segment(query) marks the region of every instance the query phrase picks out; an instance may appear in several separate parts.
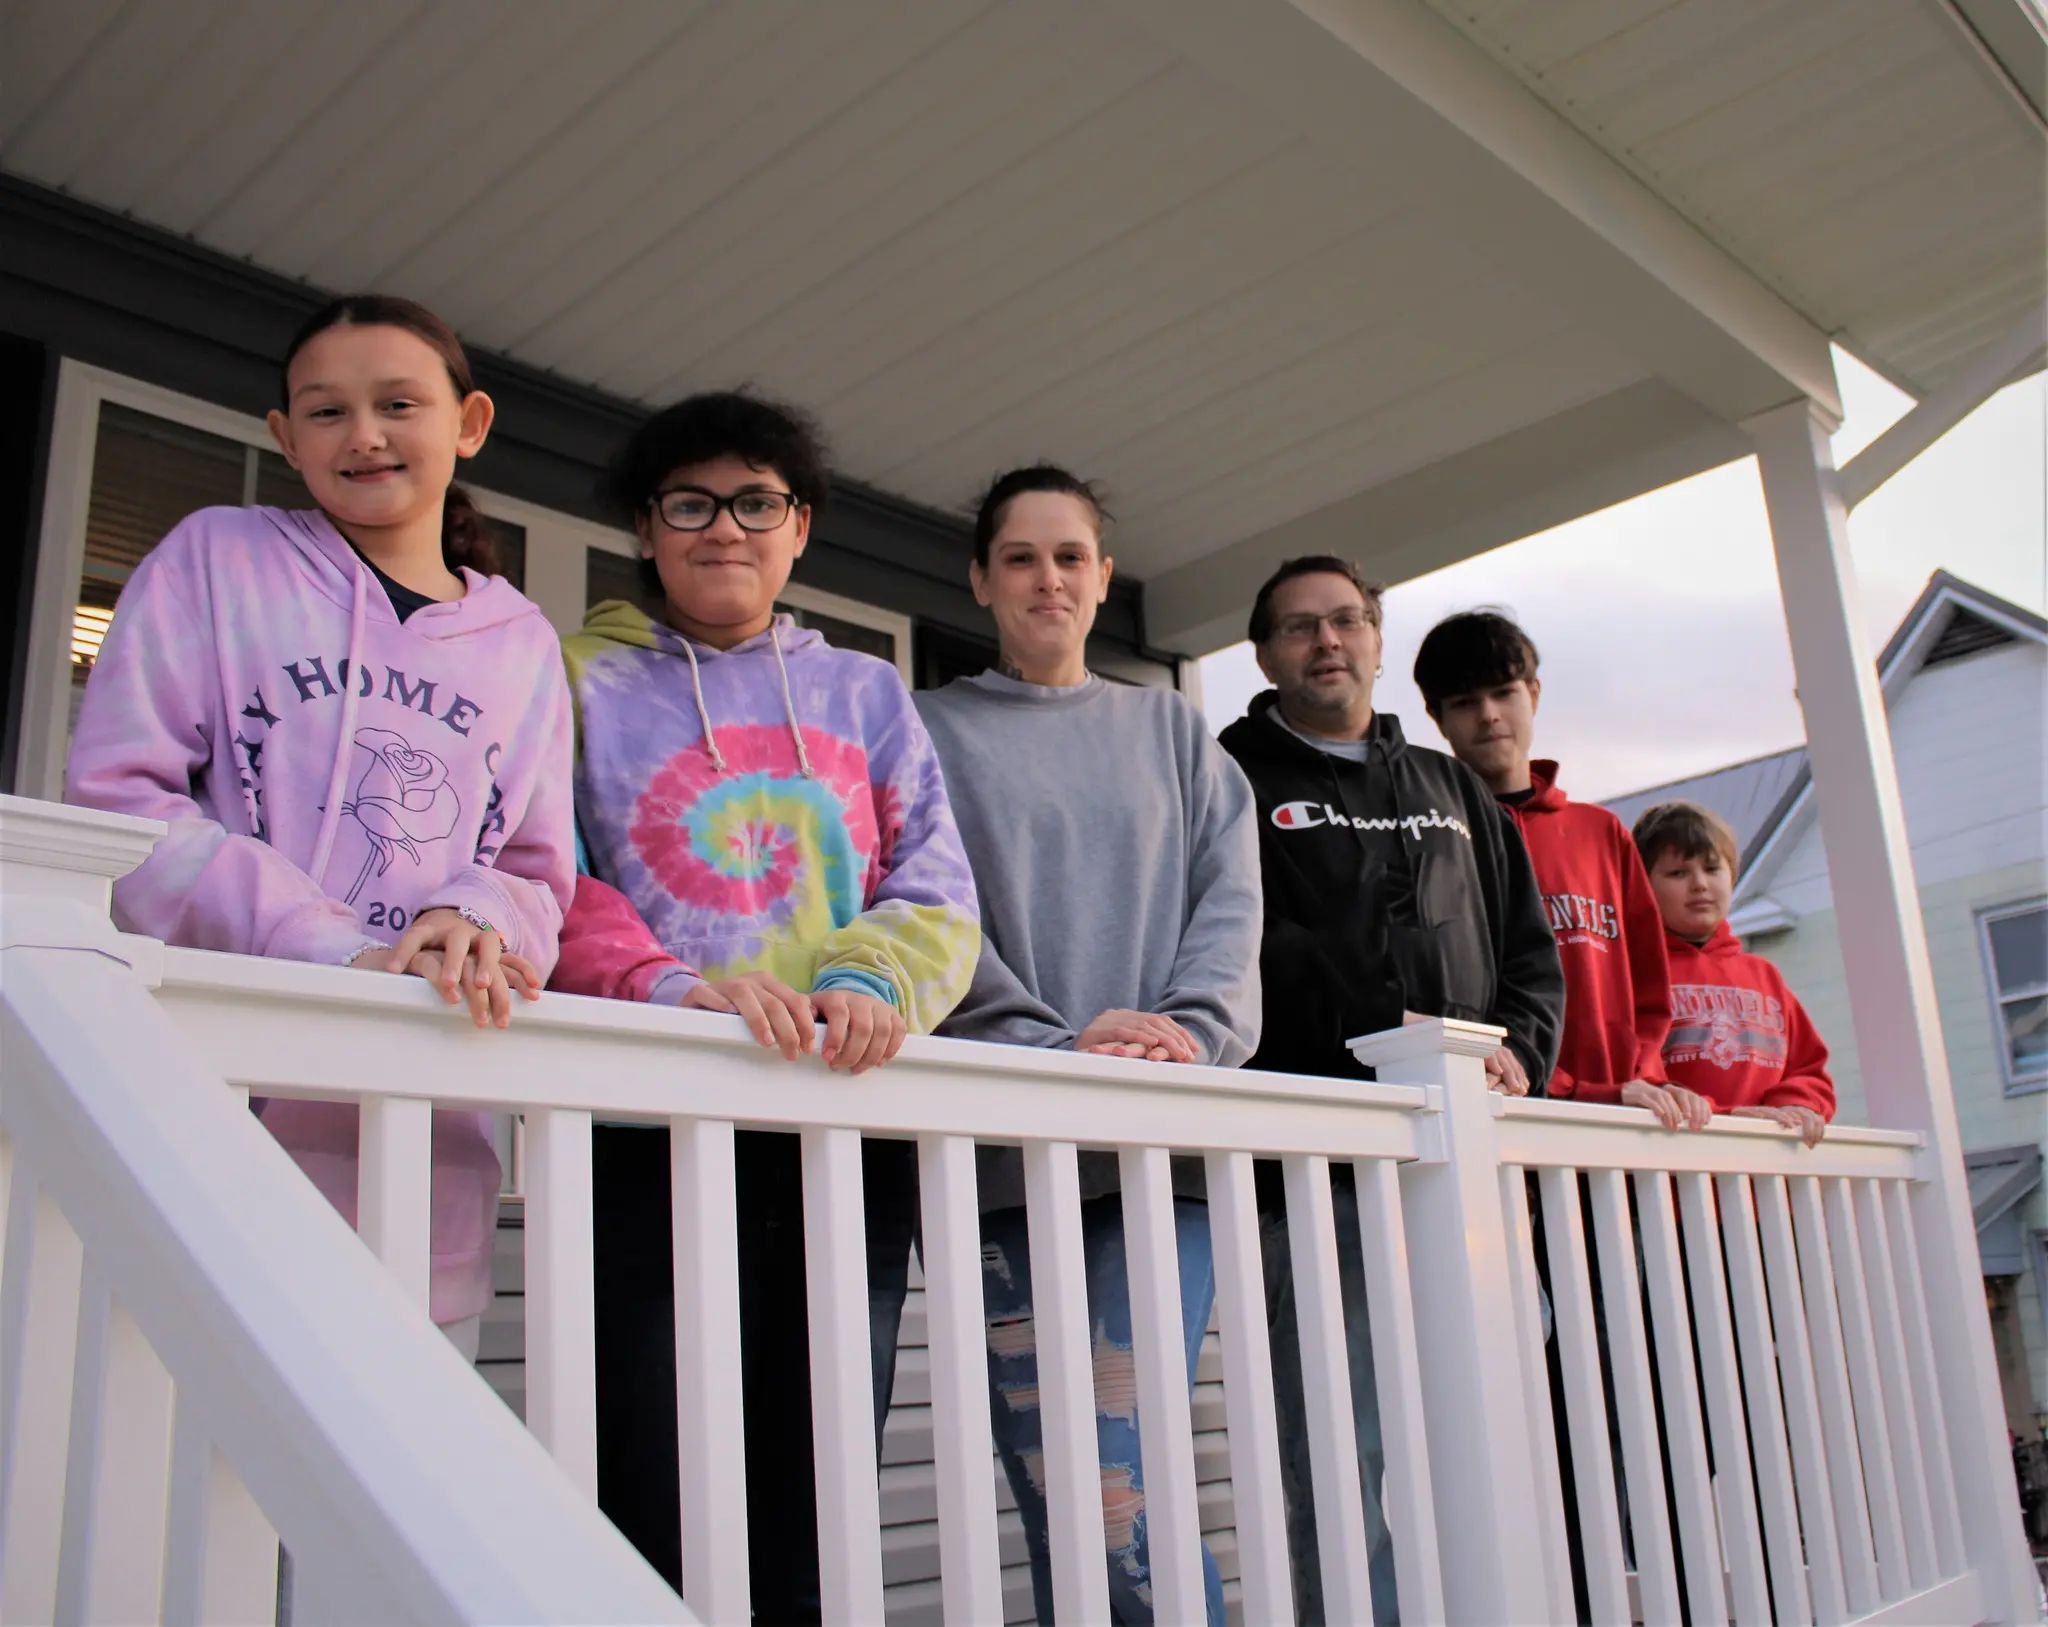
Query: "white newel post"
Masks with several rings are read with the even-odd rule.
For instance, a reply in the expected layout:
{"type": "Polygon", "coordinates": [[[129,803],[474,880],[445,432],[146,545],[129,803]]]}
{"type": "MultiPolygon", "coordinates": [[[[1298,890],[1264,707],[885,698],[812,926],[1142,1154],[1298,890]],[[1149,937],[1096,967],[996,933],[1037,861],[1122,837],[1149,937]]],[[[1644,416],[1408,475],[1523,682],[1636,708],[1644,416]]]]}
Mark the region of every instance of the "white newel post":
{"type": "Polygon", "coordinates": [[[1401,1179],[1437,1532],[1446,1556],[1442,1574],[1444,1619],[1470,1627],[1532,1619],[1547,1598],[1545,1566],[1537,1520],[1538,1492],[1500,1186],[1493,1095],[1487,1088],[1483,1063],[1503,1037],[1498,1027],[1438,1019],[1352,1040],[1349,1049],[1384,1082],[1429,1086],[1437,1109],[1429,1118],[1442,1137],[1436,1155],[1403,1166],[1401,1179]]]}
{"type": "Polygon", "coordinates": [[[2035,1583],[2022,1532],[1982,1291],[1980,1263],[1944,1044],[1884,704],[1863,613],[1826,427],[1813,404],[1801,400],[1758,416],[1745,424],[1756,445],[1773,536],[1868,1107],[1874,1125],[1916,1131],[1925,1138],[1927,1179],[1914,1188],[1912,1210],[1970,1560],[1983,1582],[1985,1621],[2033,1621],[2035,1583]]]}

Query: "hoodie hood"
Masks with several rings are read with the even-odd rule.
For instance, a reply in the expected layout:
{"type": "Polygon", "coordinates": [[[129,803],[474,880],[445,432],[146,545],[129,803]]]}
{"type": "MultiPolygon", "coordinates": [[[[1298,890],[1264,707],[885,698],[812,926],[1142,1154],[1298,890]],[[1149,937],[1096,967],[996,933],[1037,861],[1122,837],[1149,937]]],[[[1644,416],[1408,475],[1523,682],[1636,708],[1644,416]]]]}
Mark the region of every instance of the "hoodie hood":
{"type": "MultiPolygon", "coordinates": [[[[330,601],[352,612],[359,578],[364,579],[365,621],[398,624],[398,618],[372,573],[323,511],[256,508],[247,511],[253,522],[267,526],[290,550],[290,556],[310,587],[330,601]]],[[[539,609],[503,577],[483,575],[465,566],[459,570],[467,588],[463,598],[426,604],[403,624],[408,632],[434,641],[474,636],[527,617],[541,617],[539,609]]]]}
{"type": "Polygon", "coordinates": [[[591,606],[582,631],[564,646],[574,672],[604,647],[638,650],[681,657],[688,663],[694,705],[714,771],[723,776],[727,767],[725,753],[717,742],[715,721],[706,698],[704,673],[714,667],[741,685],[750,683],[755,665],[770,660],[802,779],[815,778],[789,679],[788,658],[827,647],[817,631],[797,628],[789,615],[776,612],[764,632],[724,650],[686,636],[626,601],[610,600],[591,606]]]}
{"type": "Polygon", "coordinates": [[[1551,813],[1561,811],[1569,804],[1569,799],[1558,783],[1559,765],[1555,761],[1538,759],[1530,762],[1531,794],[1518,811],[1551,813]]]}
{"type": "Polygon", "coordinates": [[[1717,957],[1738,955],[1744,953],[1741,942],[1725,917],[1702,944],[1666,928],[1667,951],[1674,957],[1687,954],[1694,954],[1717,957]]]}
{"type": "MultiPolygon", "coordinates": [[[[1293,732],[1278,714],[1279,692],[1272,688],[1252,698],[1245,717],[1227,726],[1218,739],[1241,763],[1263,762],[1313,764],[1331,760],[1331,754],[1323,752],[1293,732]]],[[[1409,747],[1396,715],[1375,710],[1364,739],[1377,746],[1389,763],[1405,755],[1409,747]]]]}

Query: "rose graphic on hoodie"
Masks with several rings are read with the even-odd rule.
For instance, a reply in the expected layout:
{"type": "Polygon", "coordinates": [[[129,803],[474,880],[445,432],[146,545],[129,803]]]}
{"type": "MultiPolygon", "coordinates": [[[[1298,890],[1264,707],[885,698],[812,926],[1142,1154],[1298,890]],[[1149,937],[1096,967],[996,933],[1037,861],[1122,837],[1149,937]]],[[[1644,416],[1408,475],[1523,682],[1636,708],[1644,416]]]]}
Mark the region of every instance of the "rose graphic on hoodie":
{"type": "Polygon", "coordinates": [[[448,838],[462,814],[460,800],[448,781],[448,766],[434,754],[416,749],[401,735],[384,729],[364,728],[357,731],[353,744],[369,753],[371,760],[357,783],[352,800],[343,804],[343,813],[356,819],[367,835],[372,848],[344,901],[352,905],[372,874],[385,875],[399,850],[417,865],[421,862],[420,845],[448,838]]]}

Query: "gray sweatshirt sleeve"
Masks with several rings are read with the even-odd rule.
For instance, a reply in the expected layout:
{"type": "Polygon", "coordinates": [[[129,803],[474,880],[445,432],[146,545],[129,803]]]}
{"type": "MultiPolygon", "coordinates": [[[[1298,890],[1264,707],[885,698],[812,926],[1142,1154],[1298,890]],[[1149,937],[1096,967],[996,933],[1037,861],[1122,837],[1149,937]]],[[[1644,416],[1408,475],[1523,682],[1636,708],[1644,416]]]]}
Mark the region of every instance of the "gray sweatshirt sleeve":
{"type": "Polygon", "coordinates": [[[1189,842],[1188,917],[1167,991],[1157,1010],[1179,1021],[1200,1043],[1205,1063],[1238,1067],[1258,1048],[1262,1012],[1259,955],[1264,920],[1257,824],[1252,790],[1240,767],[1216,742],[1189,709],[1194,726],[1187,793],[1190,822],[1189,842]]]}
{"type": "Polygon", "coordinates": [[[1045,1048],[1070,1048],[1076,1036],[1055,1011],[1030,993],[1000,958],[991,941],[984,934],[969,991],[937,1029],[942,1036],[1045,1048]]]}

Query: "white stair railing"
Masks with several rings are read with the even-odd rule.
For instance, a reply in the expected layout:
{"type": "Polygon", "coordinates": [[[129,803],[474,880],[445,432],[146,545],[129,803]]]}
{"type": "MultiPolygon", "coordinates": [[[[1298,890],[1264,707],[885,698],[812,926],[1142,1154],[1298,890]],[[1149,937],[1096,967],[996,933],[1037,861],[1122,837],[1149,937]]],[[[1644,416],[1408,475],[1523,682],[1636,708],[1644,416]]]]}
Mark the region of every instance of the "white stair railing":
{"type": "Polygon", "coordinates": [[[148,852],[150,826],[8,801],[0,807],[0,1146],[7,1233],[0,1265],[0,1616],[9,1622],[269,1622],[274,1615],[279,1536],[293,1554],[298,1622],[683,1622],[689,1614],[500,1404],[312,1188],[228,1086],[196,1057],[132,967],[154,959],[157,946],[119,938],[106,919],[108,881],[148,852]]]}
{"type": "MultiPolygon", "coordinates": [[[[1942,1435],[1942,1390],[1971,1378],[1936,1365],[1906,1196],[1932,1178],[1912,1134],[1838,1128],[1815,1150],[1749,1120],[1673,1137],[1638,1112],[1496,1098],[1483,1083],[1492,1030],[1439,1021],[1356,1042],[1382,1083],[1286,1077],[915,1039],[889,1067],[853,1080],[760,1052],[734,1018],[548,995],[504,1033],[480,1033],[415,980],[185,951],[119,938],[106,928],[104,884],[147,836],[70,810],[0,803],[7,1065],[0,1110],[14,1159],[0,1336],[9,1449],[0,1499],[9,1621],[100,1588],[91,1531],[173,1529],[162,1597],[197,1585],[190,1514],[139,1512],[100,1465],[168,1462],[169,1508],[196,1507],[212,1443],[292,1549],[323,1617],[487,1619],[685,1619],[550,1588],[552,1556],[574,1549],[605,1587],[678,1608],[597,1515],[590,1133],[598,1121],[665,1126],[671,1148],[683,1594],[698,1620],[750,1619],[734,1192],[735,1128],[801,1135],[825,1620],[865,1624],[886,1618],[868,1365],[861,1136],[918,1142],[943,1617],[997,1620],[1002,1604],[974,1155],[978,1143],[1024,1149],[1056,1611],[1064,1623],[1108,1620],[1094,1414],[1095,1325],[1081,1262],[1078,1151],[1114,1150],[1121,1161],[1155,1603],[1162,1622],[1202,1616],[1197,1474],[1179,1322],[1170,1156],[1199,1155],[1207,1173],[1237,1570],[1225,1584],[1246,1623],[1293,1619],[1287,1521],[1315,1529],[1327,1619],[1372,1619],[1339,1246],[1362,1259],[1403,1620],[1573,1620],[1575,1571],[1597,1621],[1760,1620],[1978,1620],[1983,1606],[1955,1487],[2007,1466],[1964,1461],[1942,1435]],[[526,1437],[423,1315],[431,1107],[518,1113],[526,1119],[526,1437]],[[360,1211],[382,1271],[221,1083],[262,1094],[356,1101],[365,1107],[360,1211]],[[1265,1282],[1286,1271],[1300,1322],[1311,1506],[1285,1508],[1265,1282]],[[1279,1162],[1289,1258],[1266,1258],[1254,1160],[1279,1162]],[[173,1378],[70,1388],[69,1372],[131,1373],[145,1341],[173,1378]],[[1340,1240],[1330,1170],[1355,1182],[1360,1232],[1340,1240]],[[56,1557],[16,1583],[24,1530],[56,1557]]],[[[248,1500],[220,1494],[217,1526],[270,1540],[248,1500]]]]}

